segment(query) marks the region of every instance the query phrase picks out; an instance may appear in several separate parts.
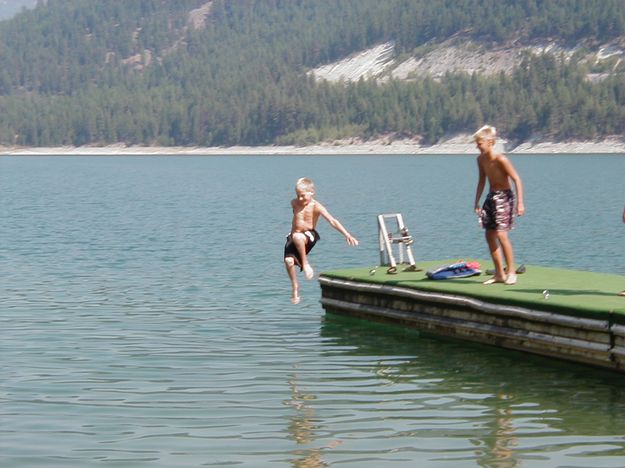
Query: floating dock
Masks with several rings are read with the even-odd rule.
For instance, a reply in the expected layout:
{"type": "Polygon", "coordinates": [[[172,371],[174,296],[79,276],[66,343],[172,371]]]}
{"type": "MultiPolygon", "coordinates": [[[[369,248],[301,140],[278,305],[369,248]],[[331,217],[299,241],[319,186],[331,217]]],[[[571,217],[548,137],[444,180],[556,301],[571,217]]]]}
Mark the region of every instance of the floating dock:
{"type": "MultiPolygon", "coordinates": [[[[625,276],[526,265],[526,273],[518,275],[518,284],[508,286],[503,284],[482,285],[488,277],[484,274],[468,278],[443,280],[430,280],[424,272],[454,261],[419,262],[421,272],[403,272],[399,265],[397,274],[387,274],[385,266],[372,271],[369,267],[324,272],[319,279],[322,294],[321,303],[327,313],[340,314],[409,326],[432,334],[468,340],[609,369],[625,373],[625,298],[616,295],[625,288],[625,276]]],[[[478,260],[484,269],[492,267],[492,262],[478,260]]]]}

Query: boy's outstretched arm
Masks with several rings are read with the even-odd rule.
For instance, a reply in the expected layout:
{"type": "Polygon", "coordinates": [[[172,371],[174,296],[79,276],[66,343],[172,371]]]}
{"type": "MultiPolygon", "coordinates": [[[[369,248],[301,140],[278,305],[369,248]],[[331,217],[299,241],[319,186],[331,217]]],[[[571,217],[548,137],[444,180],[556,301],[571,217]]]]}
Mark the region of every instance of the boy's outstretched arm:
{"type": "Polygon", "coordinates": [[[328,221],[331,226],[338,231],[345,237],[348,244],[352,246],[358,245],[358,240],[349,233],[345,228],[337,219],[332,216],[324,206],[317,202],[317,206],[319,210],[319,214],[328,221]]]}

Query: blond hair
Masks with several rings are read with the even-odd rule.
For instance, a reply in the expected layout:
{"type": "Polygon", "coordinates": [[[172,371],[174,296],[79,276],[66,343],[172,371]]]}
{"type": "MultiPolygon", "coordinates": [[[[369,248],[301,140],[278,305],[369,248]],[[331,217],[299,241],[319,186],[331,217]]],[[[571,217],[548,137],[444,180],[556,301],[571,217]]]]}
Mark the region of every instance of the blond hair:
{"type": "Polygon", "coordinates": [[[482,139],[486,140],[490,140],[494,141],[496,138],[496,128],[489,125],[485,125],[479,129],[474,133],[473,138],[476,140],[482,139]]]}
{"type": "Polygon", "coordinates": [[[312,180],[308,178],[303,177],[299,179],[298,179],[296,183],[296,190],[301,190],[301,191],[314,193],[315,192],[315,188],[314,184],[312,180]]]}

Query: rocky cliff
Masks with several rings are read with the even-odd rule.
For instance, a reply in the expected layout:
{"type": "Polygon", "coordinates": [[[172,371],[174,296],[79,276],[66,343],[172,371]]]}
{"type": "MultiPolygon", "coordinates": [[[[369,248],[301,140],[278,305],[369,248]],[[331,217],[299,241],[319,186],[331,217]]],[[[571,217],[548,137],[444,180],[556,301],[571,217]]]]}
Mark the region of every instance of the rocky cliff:
{"type": "Polygon", "coordinates": [[[588,78],[594,81],[599,80],[611,73],[625,73],[625,37],[608,43],[591,46],[583,44],[573,47],[564,47],[551,40],[537,41],[531,44],[510,44],[490,47],[457,37],[438,43],[428,44],[407,57],[396,54],[394,42],[384,43],[345,58],[339,61],[321,66],[310,72],[318,79],[333,82],[346,81],[357,81],[362,78],[373,78],[381,82],[391,79],[410,80],[426,75],[437,78],[449,72],[475,73],[489,75],[500,73],[508,73],[518,66],[527,54],[552,54],[561,60],[576,60],[588,64],[588,78]]]}

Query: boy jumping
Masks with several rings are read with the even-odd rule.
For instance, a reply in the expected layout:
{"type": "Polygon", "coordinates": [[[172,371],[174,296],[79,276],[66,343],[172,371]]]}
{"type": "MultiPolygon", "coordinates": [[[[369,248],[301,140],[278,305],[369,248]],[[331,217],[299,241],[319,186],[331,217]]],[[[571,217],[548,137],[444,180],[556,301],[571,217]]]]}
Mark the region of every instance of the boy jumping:
{"type": "Polygon", "coordinates": [[[293,217],[291,230],[288,236],[284,250],[284,262],[292,287],[291,303],[296,304],[300,302],[299,289],[295,267],[297,265],[304,274],[305,278],[309,280],[313,278],[314,272],[308,261],[307,255],[320,238],[315,228],[320,216],[324,217],[332,227],[345,236],[348,244],[353,246],[358,245],[358,240],[349,233],[338,220],[333,217],[322,204],[314,199],[315,189],[313,182],[306,178],[300,178],[297,182],[295,187],[296,197],[291,202],[293,217]]]}
{"type": "Polygon", "coordinates": [[[473,135],[480,154],[477,159],[479,174],[474,207],[483,228],[495,268],[495,275],[483,284],[503,283],[510,285],[515,284],[517,280],[513,251],[508,232],[512,227],[514,214],[520,216],[524,214],[525,210],[523,198],[523,185],[521,179],[508,158],[494,150],[496,135],[496,129],[491,126],[485,125],[473,135]],[[480,200],[487,177],[490,185],[489,192],[481,209],[480,200]],[[515,208],[515,195],[511,188],[510,179],[513,181],[516,191],[517,200],[515,208]],[[502,249],[506,264],[506,270],[503,266],[501,253],[502,249]]]}

